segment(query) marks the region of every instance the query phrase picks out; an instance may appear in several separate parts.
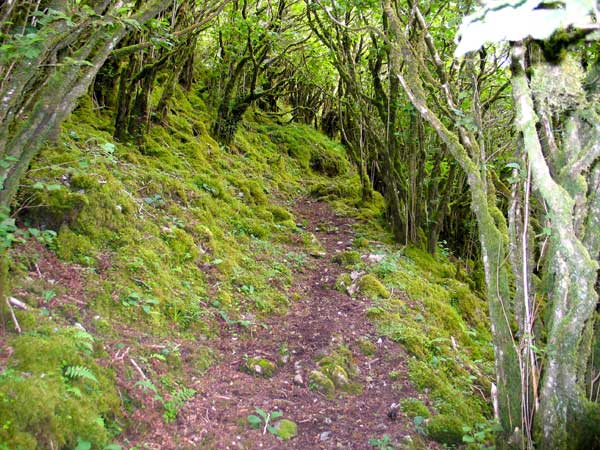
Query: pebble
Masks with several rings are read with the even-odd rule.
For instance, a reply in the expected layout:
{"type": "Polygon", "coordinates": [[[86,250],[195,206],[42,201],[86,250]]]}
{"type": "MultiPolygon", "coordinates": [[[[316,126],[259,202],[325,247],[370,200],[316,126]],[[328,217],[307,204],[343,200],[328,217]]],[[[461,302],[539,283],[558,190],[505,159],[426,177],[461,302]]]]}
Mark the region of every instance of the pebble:
{"type": "Polygon", "coordinates": [[[320,441],[326,441],[330,439],[332,433],[328,431],[324,432],[323,431],[320,435],[320,441]]]}
{"type": "Polygon", "coordinates": [[[303,386],[304,384],[303,378],[301,374],[297,374],[294,376],[293,383],[299,386],[303,386]]]}

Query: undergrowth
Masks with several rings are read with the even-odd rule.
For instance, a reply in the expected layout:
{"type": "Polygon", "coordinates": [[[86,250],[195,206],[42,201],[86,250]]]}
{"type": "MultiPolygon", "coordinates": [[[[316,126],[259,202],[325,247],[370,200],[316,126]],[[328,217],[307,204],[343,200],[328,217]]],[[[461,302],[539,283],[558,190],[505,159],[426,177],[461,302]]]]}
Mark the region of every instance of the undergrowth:
{"type": "MultiPolygon", "coordinates": [[[[77,269],[81,277],[80,298],[72,298],[70,288],[33,275],[44,255],[26,242],[11,249],[10,283],[20,299],[31,307],[16,314],[24,333],[9,336],[0,374],[0,443],[22,450],[41,448],[71,449],[83,442],[91,448],[106,448],[122,432],[133,409],[144,407],[140,392],[161,401],[164,422],[174,421],[184,404],[196,393],[188,384],[190,375],[200,376],[220,357],[210,346],[223,326],[242,336],[257,326],[266,315],[283,314],[294,299],[288,292],[295,271],[302,270],[308,256],[324,253],[315,237],[290,212],[291,201],[305,194],[331,202],[340,212],[368,221],[369,232],[355,240],[356,251],[345,253],[338,262],[348,269],[368,269],[359,282],[359,295],[373,296],[374,306],[367,312],[383,334],[403,344],[408,351],[411,382],[434,402],[427,429],[450,445],[463,427],[484,422],[487,410],[492,358],[483,302],[463,283],[455,280],[456,267],[443,258],[436,259],[417,249],[395,250],[385,229],[383,197],[376,193],[372,204],[361,203],[360,181],[347,160],[344,149],[307,125],[278,124],[249,112],[231,147],[219,146],[206,132],[211,117],[199,97],[179,91],[165,125],[152,127],[142,147],[112,140],[112,119],[84,101],[64,126],[60,135],[33,163],[18,197],[16,225],[23,230],[38,230],[46,249],[77,269]],[[115,369],[134,388],[124,397],[118,396],[115,369]],[[368,251],[384,255],[380,262],[366,265],[360,256],[368,251]],[[130,358],[143,368],[145,379],[131,366],[118,365],[130,358]],[[291,252],[288,243],[302,243],[303,251],[291,252]]],[[[361,390],[352,380],[352,367],[338,348],[336,356],[319,362],[321,377],[335,389],[361,390]]],[[[353,282],[348,273],[338,288],[345,289],[353,282]]]]}

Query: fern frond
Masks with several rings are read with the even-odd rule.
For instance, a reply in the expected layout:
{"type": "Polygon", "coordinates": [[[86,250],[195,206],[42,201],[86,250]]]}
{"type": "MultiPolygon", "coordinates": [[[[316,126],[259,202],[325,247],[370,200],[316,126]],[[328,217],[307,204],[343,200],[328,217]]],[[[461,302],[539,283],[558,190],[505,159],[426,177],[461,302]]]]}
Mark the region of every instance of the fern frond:
{"type": "Polygon", "coordinates": [[[87,379],[93,381],[97,383],[98,381],[93,372],[87,367],[83,366],[78,366],[75,365],[71,366],[66,366],[64,369],[64,373],[65,377],[72,379],[87,379]]]}

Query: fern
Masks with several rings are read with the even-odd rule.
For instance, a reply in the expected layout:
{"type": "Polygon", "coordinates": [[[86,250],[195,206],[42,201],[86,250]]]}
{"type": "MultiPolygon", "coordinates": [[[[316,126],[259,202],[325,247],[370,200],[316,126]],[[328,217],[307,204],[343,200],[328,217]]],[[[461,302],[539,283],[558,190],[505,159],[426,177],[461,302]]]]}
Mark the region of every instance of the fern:
{"type": "Polygon", "coordinates": [[[95,339],[92,335],[85,331],[78,328],[73,334],[73,338],[77,340],[75,344],[78,349],[90,355],[93,353],[93,343],[95,339]]]}
{"type": "Polygon", "coordinates": [[[90,380],[97,383],[98,381],[94,374],[88,367],[72,365],[73,366],[66,366],[64,369],[64,376],[72,380],[77,379],[85,379],[90,380]]]}

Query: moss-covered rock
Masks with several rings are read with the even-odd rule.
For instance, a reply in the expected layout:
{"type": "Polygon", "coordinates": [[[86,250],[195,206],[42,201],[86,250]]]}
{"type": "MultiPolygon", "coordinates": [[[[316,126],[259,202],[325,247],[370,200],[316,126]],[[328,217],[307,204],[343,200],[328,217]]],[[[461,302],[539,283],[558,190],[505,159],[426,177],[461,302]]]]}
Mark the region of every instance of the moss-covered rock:
{"type": "Polygon", "coordinates": [[[375,276],[371,274],[367,274],[360,278],[358,282],[358,290],[361,294],[371,298],[389,298],[391,294],[388,290],[375,276]]]}
{"type": "Polygon", "coordinates": [[[326,375],[322,371],[318,370],[314,370],[309,374],[308,384],[310,388],[317,391],[322,393],[331,398],[335,395],[335,385],[333,381],[326,375]]]}
{"type": "Polygon", "coordinates": [[[281,419],[276,423],[274,427],[276,432],[276,435],[283,440],[289,440],[297,436],[297,424],[291,420],[285,419],[281,419]]]}
{"type": "Polygon", "coordinates": [[[358,340],[358,345],[360,350],[363,355],[368,356],[372,356],[375,354],[377,350],[377,346],[367,337],[363,337],[358,340]]]}
{"type": "Polygon", "coordinates": [[[400,401],[401,410],[408,416],[412,418],[419,416],[426,418],[430,417],[430,412],[426,405],[422,401],[418,399],[412,398],[405,398],[400,401]]]}
{"type": "Polygon", "coordinates": [[[265,358],[257,357],[247,358],[247,361],[243,364],[242,369],[245,372],[252,375],[259,376],[265,378],[271,378],[274,374],[276,370],[276,364],[272,362],[265,358]]]}
{"type": "Polygon", "coordinates": [[[342,266],[347,268],[352,267],[358,264],[360,264],[361,260],[360,253],[356,251],[344,251],[337,254],[333,257],[333,262],[334,262],[342,266]]]}
{"type": "Polygon", "coordinates": [[[352,284],[352,280],[350,274],[346,273],[342,273],[344,274],[340,274],[336,280],[335,285],[335,289],[340,292],[345,293],[347,292],[348,287],[352,284]]]}
{"type": "Polygon", "coordinates": [[[347,371],[339,365],[335,365],[328,369],[329,375],[333,382],[336,387],[342,389],[349,385],[350,381],[347,371]]]}
{"type": "Polygon", "coordinates": [[[462,444],[463,428],[463,422],[455,416],[449,415],[438,415],[431,418],[427,423],[426,431],[431,438],[445,445],[454,446],[462,444]]]}

